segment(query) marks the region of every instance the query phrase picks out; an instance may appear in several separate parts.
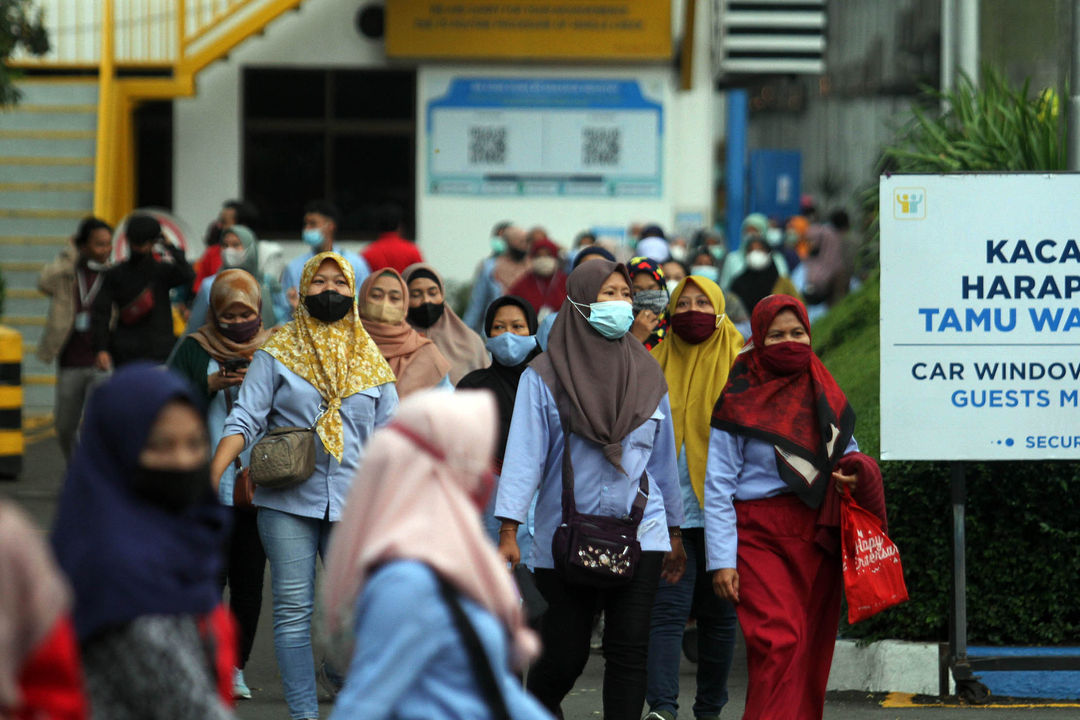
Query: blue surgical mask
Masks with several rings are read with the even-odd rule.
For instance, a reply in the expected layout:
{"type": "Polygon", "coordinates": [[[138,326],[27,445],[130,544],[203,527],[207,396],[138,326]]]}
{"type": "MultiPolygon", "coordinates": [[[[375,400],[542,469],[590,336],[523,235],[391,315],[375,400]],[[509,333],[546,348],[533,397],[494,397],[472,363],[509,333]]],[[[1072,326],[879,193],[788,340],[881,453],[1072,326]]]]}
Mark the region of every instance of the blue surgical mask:
{"type": "Polygon", "coordinates": [[[515,367],[523,363],[530,353],[538,347],[535,336],[521,336],[507,331],[486,341],[486,347],[498,363],[507,367],[515,367]]]}
{"type": "Polygon", "coordinates": [[[505,240],[502,236],[495,235],[490,238],[490,247],[493,255],[500,255],[506,251],[507,245],[505,240]]]}
{"type": "Polygon", "coordinates": [[[630,302],[622,301],[605,301],[588,304],[591,313],[587,318],[581,308],[585,305],[571,300],[570,301],[578,311],[596,331],[606,338],[613,340],[621,338],[628,332],[634,321],[633,309],[630,302]]]}
{"type": "Polygon", "coordinates": [[[309,228],[303,230],[302,238],[304,243],[313,248],[317,248],[321,246],[324,241],[324,237],[321,228],[309,228]]]}
{"type": "Polygon", "coordinates": [[[727,251],[724,246],[719,244],[708,247],[709,253],[715,260],[719,260],[725,257],[727,251]]]}
{"type": "Polygon", "coordinates": [[[695,265],[691,267],[691,274],[700,276],[717,283],[719,279],[719,271],[715,266],[709,265],[695,265]]]}

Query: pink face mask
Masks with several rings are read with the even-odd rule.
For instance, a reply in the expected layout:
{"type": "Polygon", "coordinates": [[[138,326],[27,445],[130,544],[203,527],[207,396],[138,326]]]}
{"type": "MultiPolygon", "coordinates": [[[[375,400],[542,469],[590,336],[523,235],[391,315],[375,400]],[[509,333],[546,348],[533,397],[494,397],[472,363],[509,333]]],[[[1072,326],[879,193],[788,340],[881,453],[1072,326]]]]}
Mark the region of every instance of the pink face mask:
{"type": "Polygon", "coordinates": [[[806,369],[809,365],[812,354],[811,345],[792,341],[786,341],[762,347],[759,351],[762,364],[768,370],[779,375],[790,375],[806,369]]]}

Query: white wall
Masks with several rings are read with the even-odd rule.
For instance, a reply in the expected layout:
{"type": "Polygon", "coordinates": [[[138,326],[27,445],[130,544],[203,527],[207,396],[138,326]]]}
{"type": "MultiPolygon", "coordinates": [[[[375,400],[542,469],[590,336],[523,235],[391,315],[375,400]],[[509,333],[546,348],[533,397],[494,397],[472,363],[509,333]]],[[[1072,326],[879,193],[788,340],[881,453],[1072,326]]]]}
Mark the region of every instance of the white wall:
{"type": "MultiPolygon", "coordinates": [[[[174,104],[174,212],[194,230],[196,251],[201,251],[202,231],[216,215],[223,201],[242,195],[241,130],[242,108],[242,70],[244,66],[315,67],[386,67],[382,41],[372,42],[358,33],[353,22],[360,3],[340,0],[306,0],[296,12],[288,13],[271,24],[262,35],[251,38],[240,46],[226,59],[213,64],[197,77],[197,96],[178,100],[174,104]]],[[[298,243],[285,243],[287,254],[296,255],[301,249],[298,243]]],[[[297,218],[297,234],[299,238],[301,218],[297,218]]]]}
{"type": "MultiPolygon", "coordinates": [[[[492,66],[476,67],[437,65],[418,68],[417,237],[423,252],[452,280],[469,278],[479,258],[487,253],[490,228],[498,220],[509,219],[526,226],[543,224],[558,242],[568,245],[579,230],[595,225],[627,225],[635,221],[654,221],[670,228],[678,211],[699,211],[710,222],[713,200],[713,164],[716,127],[716,101],[709,74],[710,1],[698,0],[694,88],[686,93],[678,91],[678,78],[670,65],[584,67],[492,66]],[[479,71],[489,74],[634,78],[656,88],[664,103],[663,194],[657,198],[618,199],[538,198],[472,198],[427,195],[422,181],[426,176],[422,102],[424,85],[454,73],[479,71]]],[[[174,212],[194,230],[196,250],[204,227],[216,214],[223,200],[242,195],[241,76],[243,66],[336,67],[387,67],[382,43],[366,40],[355,31],[354,16],[361,3],[338,0],[306,0],[297,11],[278,19],[261,35],[248,40],[227,59],[212,65],[197,78],[197,97],[174,102],[174,212]]],[[[682,0],[675,0],[672,10],[676,29],[681,24],[682,0]]],[[[286,253],[299,254],[299,244],[286,243],[286,253]]]]}

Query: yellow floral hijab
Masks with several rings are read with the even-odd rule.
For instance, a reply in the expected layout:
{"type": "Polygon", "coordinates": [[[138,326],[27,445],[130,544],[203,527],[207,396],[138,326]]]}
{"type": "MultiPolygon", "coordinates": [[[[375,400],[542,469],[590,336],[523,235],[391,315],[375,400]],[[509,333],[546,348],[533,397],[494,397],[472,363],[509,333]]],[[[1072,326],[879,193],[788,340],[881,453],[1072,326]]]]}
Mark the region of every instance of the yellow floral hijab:
{"type": "Polygon", "coordinates": [[[696,344],[686,343],[673,331],[668,333],[664,342],[655,347],[651,352],[662,368],[668,385],[677,452],[682,452],[684,446],[692,486],[699,501],[704,505],[704,480],[707,461],[711,416],[716,401],[727,382],[729,371],[744,344],[743,338],[727,316],[724,296],[719,286],[702,276],[690,276],[682,281],[671,294],[668,309],[669,318],[673,315],[687,282],[693,282],[709,298],[717,315],[723,315],[716,330],[703,342],[696,344]]]}
{"type": "Polygon", "coordinates": [[[298,289],[301,300],[295,311],[294,320],[280,328],[261,349],[265,351],[318,390],[327,409],[315,427],[327,451],[339,462],[343,459],[344,433],[340,410],[344,398],[382,384],[396,382],[391,369],[361,323],[355,299],[350,314],[333,323],[326,323],[311,317],[304,302],[311,281],[321,263],[328,259],[335,261],[347,279],[351,293],[355,297],[355,277],[351,265],[341,256],[333,252],[324,252],[314,256],[305,264],[298,289]]]}

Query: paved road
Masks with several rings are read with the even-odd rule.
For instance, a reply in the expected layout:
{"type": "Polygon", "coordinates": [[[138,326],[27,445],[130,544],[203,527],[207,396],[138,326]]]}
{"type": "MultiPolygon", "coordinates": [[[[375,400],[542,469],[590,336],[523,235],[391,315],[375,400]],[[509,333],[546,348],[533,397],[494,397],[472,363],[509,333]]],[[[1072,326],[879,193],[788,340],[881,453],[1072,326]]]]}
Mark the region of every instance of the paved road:
{"type": "MultiPolygon", "coordinates": [[[[951,708],[945,707],[881,708],[881,698],[859,693],[846,693],[841,696],[831,696],[825,710],[825,720],[941,720],[983,718],[998,720],[1052,720],[1080,717],[1080,708],[951,708]]],[[[63,460],[55,440],[47,438],[28,447],[23,477],[16,483],[0,483],[0,494],[14,497],[44,527],[51,527],[57,494],[62,480],[63,460]]],[[[240,702],[237,713],[240,720],[288,720],[273,653],[271,607],[268,577],[259,632],[246,674],[254,695],[253,700],[240,702]]],[[[601,716],[602,658],[594,655],[574,690],[564,703],[565,720],[593,720],[601,716]]],[[[741,717],[746,684],[744,656],[741,646],[736,651],[736,663],[729,681],[730,700],[722,715],[731,718],[741,717]]],[[[679,703],[688,711],[693,702],[694,666],[684,661],[682,669],[682,696],[679,703]]],[[[329,717],[332,704],[324,695],[322,706],[323,717],[329,717]]]]}

